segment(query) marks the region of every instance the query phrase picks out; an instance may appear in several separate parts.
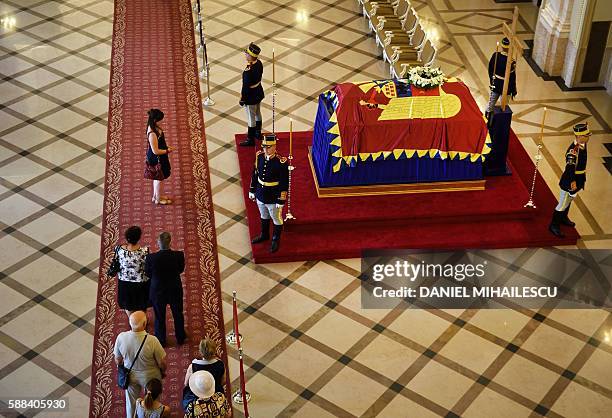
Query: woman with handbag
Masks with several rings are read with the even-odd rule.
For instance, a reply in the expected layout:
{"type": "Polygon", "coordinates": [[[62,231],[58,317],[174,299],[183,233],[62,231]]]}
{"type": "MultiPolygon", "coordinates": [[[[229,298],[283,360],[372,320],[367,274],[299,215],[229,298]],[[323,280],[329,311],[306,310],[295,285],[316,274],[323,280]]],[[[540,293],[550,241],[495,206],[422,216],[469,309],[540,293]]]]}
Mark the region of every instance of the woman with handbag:
{"type": "Polygon", "coordinates": [[[171,168],[168,154],[172,151],[172,147],[167,146],[163,130],[159,123],[164,119],[164,113],[158,109],[152,109],[148,111],[147,134],[148,143],[144,176],[145,178],[153,180],[153,191],[152,202],[161,205],[167,205],[172,203],[169,197],[161,195],[161,183],[170,176],[171,168]]]}
{"type": "Polygon", "coordinates": [[[125,236],[127,243],[116,248],[116,255],[119,265],[117,294],[119,307],[125,310],[128,316],[135,311],[146,311],[150,305],[149,300],[150,279],[145,274],[144,269],[145,259],[149,252],[149,247],[142,247],[138,244],[142,234],[141,228],[137,226],[130,226],[125,232],[125,236]]]}

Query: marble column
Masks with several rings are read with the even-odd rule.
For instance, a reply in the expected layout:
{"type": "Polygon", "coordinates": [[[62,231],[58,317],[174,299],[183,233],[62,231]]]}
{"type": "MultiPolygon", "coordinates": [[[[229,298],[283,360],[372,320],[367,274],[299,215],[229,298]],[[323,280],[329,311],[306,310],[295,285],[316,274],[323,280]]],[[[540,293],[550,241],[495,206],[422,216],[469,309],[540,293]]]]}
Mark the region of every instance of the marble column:
{"type": "Polygon", "coordinates": [[[546,0],[540,9],[534,39],[534,48],[532,54],[533,58],[541,70],[553,76],[562,74],[566,58],[566,49],[570,32],[572,15],[572,11],[575,1],[573,0],[546,0]]]}
{"type": "Polygon", "coordinates": [[[564,64],[561,76],[568,87],[575,87],[579,82],[579,76],[582,72],[587,45],[588,37],[588,33],[592,19],[592,15],[595,3],[595,0],[574,0],[574,6],[571,15],[570,33],[568,38],[564,64]]]}

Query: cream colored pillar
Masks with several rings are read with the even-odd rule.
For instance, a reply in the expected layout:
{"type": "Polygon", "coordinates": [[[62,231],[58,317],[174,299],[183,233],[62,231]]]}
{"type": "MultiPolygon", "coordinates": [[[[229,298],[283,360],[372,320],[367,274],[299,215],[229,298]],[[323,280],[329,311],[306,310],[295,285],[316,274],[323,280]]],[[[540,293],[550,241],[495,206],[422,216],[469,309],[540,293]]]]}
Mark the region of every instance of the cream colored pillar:
{"type": "Polygon", "coordinates": [[[552,76],[561,75],[563,70],[566,54],[566,49],[570,32],[572,12],[576,0],[546,0],[540,9],[534,39],[534,49],[532,53],[533,58],[540,68],[542,70],[552,76]]]}
{"type": "MultiPolygon", "coordinates": [[[[573,0],[574,5],[571,18],[570,33],[568,39],[564,67],[561,75],[565,83],[569,87],[575,87],[579,82],[580,76],[582,73],[586,51],[595,5],[597,0],[573,0]]],[[[607,2],[609,0],[602,0],[607,2]]]]}

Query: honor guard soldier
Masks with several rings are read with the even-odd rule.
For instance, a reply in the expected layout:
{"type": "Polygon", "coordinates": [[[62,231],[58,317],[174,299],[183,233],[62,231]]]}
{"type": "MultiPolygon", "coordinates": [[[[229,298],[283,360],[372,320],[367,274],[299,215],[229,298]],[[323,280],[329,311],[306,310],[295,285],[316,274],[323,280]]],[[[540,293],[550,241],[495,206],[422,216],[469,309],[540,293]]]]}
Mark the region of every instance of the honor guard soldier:
{"type": "Polygon", "coordinates": [[[253,146],[255,143],[255,139],[261,139],[262,119],[260,104],[264,97],[264,91],[262,85],[263,67],[262,62],[258,59],[261,49],[252,42],[245,50],[245,56],[247,64],[245,69],[242,74],[242,82],[241,95],[239,105],[245,107],[246,111],[248,126],[247,139],[239,144],[242,146],[253,146]]]}
{"type": "Polygon", "coordinates": [[[263,151],[257,151],[250,187],[249,199],[256,201],[260,213],[261,223],[261,233],[251,241],[253,245],[270,239],[270,219],[274,225],[270,252],[276,252],[279,247],[281,234],[283,225],[282,212],[287,197],[289,182],[289,173],[287,159],[278,155],[276,151],[276,134],[264,134],[262,142],[263,151]]]}
{"type": "Polygon", "coordinates": [[[549,227],[549,231],[556,236],[561,238],[565,236],[560,229],[561,224],[573,227],[576,224],[568,218],[568,214],[572,200],[574,199],[578,191],[584,188],[586,180],[587,150],[587,143],[591,135],[591,133],[586,123],[575,124],[573,129],[575,137],[574,142],[568,146],[565,156],[565,168],[559,183],[560,189],[560,195],[559,202],[554,211],[551,222],[549,227]]]}
{"type": "MultiPolygon", "coordinates": [[[[491,81],[491,92],[485,115],[489,121],[491,123],[495,105],[502,94],[505,75],[506,65],[508,57],[507,55],[510,44],[509,38],[504,37],[501,43],[502,51],[497,51],[491,56],[488,67],[489,80],[491,81]]],[[[508,88],[508,93],[513,99],[517,95],[516,84],[516,75],[515,73],[516,61],[513,60],[511,64],[510,76],[508,88]]]]}

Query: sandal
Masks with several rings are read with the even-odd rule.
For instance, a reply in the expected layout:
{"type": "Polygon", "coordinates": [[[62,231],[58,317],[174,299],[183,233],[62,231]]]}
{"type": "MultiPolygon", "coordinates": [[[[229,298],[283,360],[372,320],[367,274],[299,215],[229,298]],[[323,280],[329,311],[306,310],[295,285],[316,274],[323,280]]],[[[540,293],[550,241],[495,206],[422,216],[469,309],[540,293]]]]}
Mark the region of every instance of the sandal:
{"type": "Polygon", "coordinates": [[[152,202],[158,205],[168,205],[172,203],[173,202],[169,199],[163,199],[163,198],[159,200],[154,200],[156,201],[152,202]]]}

